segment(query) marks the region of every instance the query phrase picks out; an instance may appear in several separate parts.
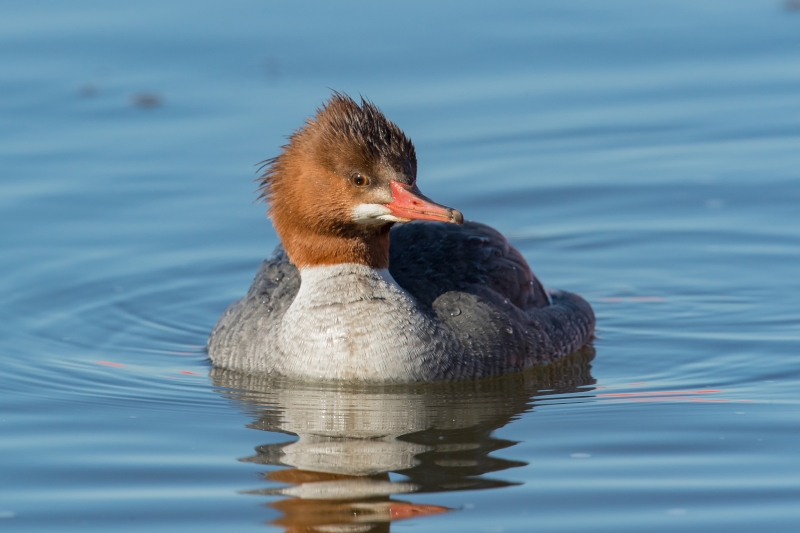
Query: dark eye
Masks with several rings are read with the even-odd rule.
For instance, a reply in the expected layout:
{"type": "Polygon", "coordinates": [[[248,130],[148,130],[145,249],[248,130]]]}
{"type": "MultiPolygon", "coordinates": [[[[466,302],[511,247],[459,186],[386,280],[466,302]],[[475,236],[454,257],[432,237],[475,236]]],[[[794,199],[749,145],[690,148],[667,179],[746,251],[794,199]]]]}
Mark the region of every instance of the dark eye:
{"type": "Polygon", "coordinates": [[[370,182],[369,178],[359,173],[353,173],[350,178],[351,184],[356,187],[363,187],[368,186],[370,182]]]}

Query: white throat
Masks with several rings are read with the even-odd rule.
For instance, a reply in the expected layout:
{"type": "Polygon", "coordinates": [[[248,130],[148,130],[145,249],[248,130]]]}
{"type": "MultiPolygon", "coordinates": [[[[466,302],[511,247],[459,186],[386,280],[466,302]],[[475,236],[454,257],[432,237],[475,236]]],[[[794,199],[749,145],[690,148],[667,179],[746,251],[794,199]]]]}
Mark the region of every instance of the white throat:
{"type": "Polygon", "coordinates": [[[301,284],[298,294],[284,316],[280,326],[279,343],[286,360],[281,366],[291,367],[289,374],[301,374],[311,378],[407,380],[420,378],[421,361],[429,356],[434,344],[432,337],[438,329],[435,324],[420,308],[415,299],[397,284],[387,269],[375,269],[363,265],[346,263],[335,265],[308,267],[301,269],[301,284]]]}

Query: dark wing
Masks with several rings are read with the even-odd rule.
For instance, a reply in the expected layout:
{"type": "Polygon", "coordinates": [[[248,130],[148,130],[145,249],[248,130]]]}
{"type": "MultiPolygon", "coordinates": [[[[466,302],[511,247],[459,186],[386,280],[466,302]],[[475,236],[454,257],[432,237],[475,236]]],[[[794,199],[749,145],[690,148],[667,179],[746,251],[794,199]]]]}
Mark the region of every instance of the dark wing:
{"type": "Polygon", "coordinates": [[[391,230],[390,261],[390,271],[395,280],[428,307],[441,295],[448,292],[464,290],[468,285],[483,285],[521,309],[544,307],[549,304],[549,298],[543,286],[533,274],[525,259],[499,232],[483,224],[468,221],[461,225],[443,223],[417,222],[396,226],[391,230]]]}
{"type": "Polygon", "coordinates": [[[391,230],[390,270],[396,281],[436,314],[441,321],[463,342],[466,353],[484,355],[453,360],[451,366],[443,371],[441,378],[450,379],[503,374],[539,363],[549,362],[576,351],[589,341],[594,331],[595,317],[589,304],[578,295],[562,291],[547,292],[530,270],[524,258],[495,230],[479,223],[467,222],[463,226],[441,223],[422,222],[404,225],[391,230]]]}

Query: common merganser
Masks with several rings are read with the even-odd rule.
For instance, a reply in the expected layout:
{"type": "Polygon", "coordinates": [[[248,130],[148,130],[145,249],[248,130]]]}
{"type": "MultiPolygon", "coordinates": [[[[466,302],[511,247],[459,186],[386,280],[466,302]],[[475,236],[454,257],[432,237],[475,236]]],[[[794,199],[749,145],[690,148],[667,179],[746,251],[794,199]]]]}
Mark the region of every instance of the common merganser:
{"type": "Polygon", "coordinates": [[[362,98],[360,105],[345,94],[336,93],[292,136],[280,155],[268,161],[260,188],[282,246],[262,264],[247,295],[226,309],[208,338],[208,353],[214,365],[224,368],[310,379],[383,382],[400,382],[469,379],[509,373],[565,356],[589,342],[596,321],[590,305],[578,295],[562,291],[546,291],[521,255],[498,231],[477,222],[464,222],[461,212],[434,202],[422,195],[416,184],[417,162],[413,142],[372,103],[362,98]]]}

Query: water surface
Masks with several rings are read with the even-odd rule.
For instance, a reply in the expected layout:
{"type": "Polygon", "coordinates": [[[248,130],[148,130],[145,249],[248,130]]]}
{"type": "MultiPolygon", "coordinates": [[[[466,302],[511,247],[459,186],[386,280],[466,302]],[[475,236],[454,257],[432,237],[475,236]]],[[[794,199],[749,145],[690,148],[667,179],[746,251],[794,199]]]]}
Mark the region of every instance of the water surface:
{"type": "Polygon", "coordinates": [[[800,520],[800,400],[800,276],[800,15],[794,2],[746,1],[407,3],[140,2],[128,5],[79,1],[0,3],[0,365],[0,526],[12,531],[246,531],[315,529],[319,531],[609,531],[796,531],[800,520]],[[593,346],[553,367],[484,382],[380,388],[316,387],[211,370],[204,352],[205,338],[224,307],[245,292],[259,263],[278,242],[254,193],[255,164],[274,155],[285,139],[330,93],[329,88],[370,97],[416,142],[421,189],[429,196],[499,229],[521,250],[545,285],[582,293],[595,308],[599,325],[593,346]]]}

